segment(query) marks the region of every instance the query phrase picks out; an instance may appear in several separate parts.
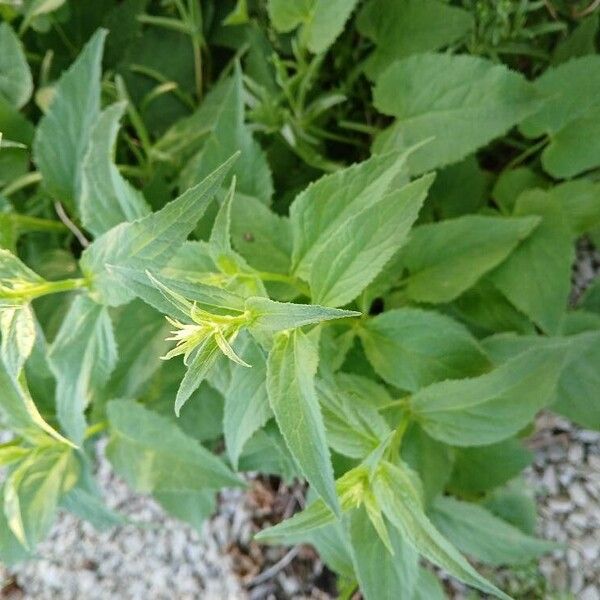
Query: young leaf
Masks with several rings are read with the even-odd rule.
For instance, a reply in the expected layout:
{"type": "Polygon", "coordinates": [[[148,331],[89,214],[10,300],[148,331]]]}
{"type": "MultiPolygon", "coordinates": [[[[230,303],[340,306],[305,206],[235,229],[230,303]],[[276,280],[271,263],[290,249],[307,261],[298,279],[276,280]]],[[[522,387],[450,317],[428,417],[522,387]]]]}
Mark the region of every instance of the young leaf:
{"type": "Polygon", "coordinates": [[[479,374],[485,370],[489,363],[480,345],[463,326],[446,316],[434,312],[411,308],[406,308],[388,311],[369,320],[359,330],[359,335],[368,358],[376,372],[387,382],[401,389],[413,392],[426,385],[445,379],[452,379],[479,374]]]}
{"type": "Polygon", "coordinates": [[[71,210],[75,208],[80,191],[83,158],[88,148],[92,128],[100,112],[100,95],[101,61],[106,30],[98,30],[91,38],[70,68],[63,74],[56,87],[53,100],[48,111],[40,121],[34,142],[34,160],[43,178],[45,188],[55,199],[68,205],[71,210]]]}
{"type": "MultiPolygon", "coordinates": [[[[541,96],[523,76],[504,67],[476,56],[444,54],[419,54],[394,63],[378,78],[374,93],[374,106],[385,114],[397,117],[397,121],[386,133],[387,137],[400,136],[404,146],[413,145],[433,137],[433,141],[415,151],[408,159],[410,173],[415,174],[458,161],[506,131],[539,108],[541,96]]],[[[379,143],[385,147],[385,141],[379,143]]]]}
{"type": "Polygon", "coordinates": [[[424,201],[435,175],[427,175],[388,194],[379,200],[372,200],[371,205],[353,216],[346,222],[344,228],[324,243],[320,251],[315,255],[309,278],[313,302],[331,306],[342,306],[353,300],[373,279],[404,243],[424,201]]]}
{"type": "Polygon", "coordinates": [[[152,412],[132,401],[124,400],[114,400],[107,405],[107,413],[110,429],[110,437],[106,452],[115,470],[137,490],[143,492],[201,492],[207,489],[218,489],[222,487],[239,487],[244,484],[227,468],[223,462],[181,431],[172,420],[152,412]]]}
{"type": "Polygon", "coordinates": [[[479,505],[460,501],[450,497],[440,496],[434,503],[431,513],[431,519],[441,532],[463,552],[482,562],[496,566],[524,564],[557,548],[557,544],[527,536],[515,527],[498,518],[479,505]]]}
{"type": "Polygon", "coordinates": [[[86,296],[80,295],[74,299],[49,350],[49,365],[57,380],[56,395],[56,407],[58,419],[69,438],[78,445],[83,442],[86,423],[84,412],[93,398],[107,382],[109,377],[117,362],[117,349],[111,322],[106,307],[94,302],[86,296]]]}
{"type": "Polygon", "coordinates": [[[478,281],[480,277],[504,261],[520,242],[534,230],[540,221],[539,217],[510,218],[474,215],[469,215],[458,218],[420,226],[413,230],[406,245],[401,253],[402,264],[410,271],[405,284],[405,292],[410,299],[419,302],[439,303],[451,301],[478,281]]]}
{"type": "Polygon", "coordinates": [[[0,24],[0,96],[7,100],[11,105],[18,109],[24,106],[29,100],[33,91],[33,83],[31,73],[21,42],[8,23],[4,22],[0,24]]]}
{"type": "Polygon", "coordinates": [[[107,265],[136,269],[143,272],[148,269],[156,270],[165,265],[187,238],[206,209],[237,157],[232,156],[200,183],[182,194],[159,211],[131,223],[121,223],[96,239],[83,253],[80,263],[82,270],[93,283],[93,296],[104,303],[114,306],[126,303],[132,299],[133,295],[110,271],[107,265]]]}
{"type": "Polygon", "coordinates": [[[339,514],[339,505],[336,493],[330,456],[326,440],[325,429],[315,389],[314,377],[317,369],[318,355],[310,340],[297,328],[291,333],[285,332],[277,335],[267,361],[267,389],[270,403],[278,425],[289,449],[309,483],[334,513],[339,514]]]}
{"type": "Polygon", "coordinates": [[[0,356],[8,372],[16,378],[19,374],[32,351],[36,336],[36,325],[33,313],[28,303],[20,308],[8,308],[0,311],[0,330],[2,337],[0,348],[0,356]]]}
{"type": "Polygon", "coordinates": [[[542,349],[535,349],[522,353],[489,373],[476,378],[435,383],[418,391],[409,401],[410,409],[424,430],[437,440],[456,446],[471,446],[491,444],[513,435],[530,422],[537,412],[552,401],[567,352],[567,345],[558,342],[542,349]]]}
{"type": "Polygon", "coordinates": [[[409,544],[394,528],[390,532],[390,537],[394,552],[393,554],[386,548],[379,537],[364,508],[360,508],[351,512],[349,516],[349,531],[354,567],[363,597],[367,600],[397,600],[401,598],[412,598],[418,579],[418,555],[409,544]]]}
{"type": "Polygon", "coordinates": [[[113,161],[113,157],[120,121],[126,106],[124,102],[112,104],[101,113],[91,132],[89,147],[84,159],[81,187],[81,194],[79,200],[83,225],[97,237],[123,221],[133,221],[149,214],[150,210],[142,194],[138,191],[122,177],[113,161]]]}
{"type": "Polygon", "coordinates": [[[374,79],[395,61],[413,54],[439,50],[465,37],[473,27],[473,17],[468,11],[437,0],[369,0],[359,14],[357,26],[360,32],[375,42],[376,48],[366,62],[366,73],[374,79]],[[403,31],[404,35],[398,35],[398,31],[403,31]]]}
{"type": "Polygon", "coordinates": [[[251,297],[246,300],[245,308],[253,314],[252,328],[258,331],[272,332],[290,329],[332,320],[360,316],[358,312],[310,304],[299,304],[278,302],[262,297],[251,297]]]}
{"type": "Polygon", "coordinates": [[[418,490],[414,483],[414,477],[404,465],[394,465],[384,461],[380,465],[373,483],[373,487],[376,498],[389,521],[398,529],[404,539],[426,558],[458,579],[484,592],[505,600],[512,600],[479,574],[456,549],[435,527],[424,513],[418,490]]]}
{"type": "Polygon", "coordinates": [[[51,525],[62,495],[72,488],[78,478],[78,466],[74,458],[71,448],[62,444],[55,444],[48,447],[36,449],[15,468],[7,478],[4,488],[4,511],[9,527],[22,545],[31,550],[46,535],[51,525]]]}

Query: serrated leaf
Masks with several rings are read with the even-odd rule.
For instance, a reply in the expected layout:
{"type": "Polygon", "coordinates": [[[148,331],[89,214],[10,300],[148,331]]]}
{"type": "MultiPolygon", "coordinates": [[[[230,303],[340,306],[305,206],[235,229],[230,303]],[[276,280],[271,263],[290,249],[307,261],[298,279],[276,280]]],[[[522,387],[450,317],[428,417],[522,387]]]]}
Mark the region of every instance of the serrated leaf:
{"type": "Polygon", "coordinates": [[[504,261],[517,246],[523,240],[537,227],[540,221],[539,217],[510,218],[474,215],[468,215],[458,218],[420,226],[412,231],[408,241],[401,254],[402,264],[408,269],[403,292],[411,299],[418,302],[438,303],[451,301],[477,282],[479,278],[504,261]]]}
{"type": "Polygon", "coordinates": [[[555,202],[549,202],[543,192],[534,190],[523,193],[518,199],[515,208],[515,215],[543,215],[542,220],[533,233],[518,246],[508,259],[493,271],[489,276],[491,281],[508,299],[517,308],[525,314],[544,331],[550,333],[557,332],[565,312],[571,287],[570,278],[571,267],[575,258],[572,231],[560,205],[555,202]]]}
{"type": "Polygon", "coordinates": [[[51,447],[36,449],[11,472],[4,485],[4,511],[9,527],[22,545],[31,550],[46,535],[53,521],[60,499],[76,482],[78,475],[78,466],[74,459],[72,451],[68,446],[55,444],[51,447]]]}
{"type": "Polygon", "coordinates": [[[39,170],[42,175],[45,188],[55,199],[68,205],[71,210],[75,208],[80,191],[83,158],[88,148],[92,128],[100,112],[100,89],[101,61],[106,30],[98,30],[86,45],[76,60],[62,76],[55,88],[53,100],[48,111],[40,121],[34,142],[34,159],[39,170]]]}
{"type": "Polygon", "coordinates": [[[4,97],[10,104],[19,109],[27,103],[33,91],[33,82],[31,72],[20,40],[7,22],[2,22],[0,26],[0,96],[4,97]]]}
{"type": "Polygon", "coordinates": [[[330,239],[340,234],[350,219],[403,185],[407,181],[405,169],[406,155],[389,154],[381,156],[376,156],[330,175],[326,175],[310,185],[295,198],[290,208],[290,218],[293,239],[292,270],[294,274],[305,279],[309,277],[315,258],[330,239]]]}
{"type": "Polygon", "coordinates": [[[375,42],[376,48],[367,60],[366,71],[370,77],[375,78],[395,61],[417,53],[439,50],[465,37],[474,26],[473,17],[468,11],[436,0],[370,0],[359,14],[358,28],[361,33],[375,42]],[[405,33],[398,35],[400,30],[405,33]]]}
{"type": "Polygon", "coordinates": [[[390,433],[389,426],[375,408],[362,402],[351,392],[343,389],[333,381],[318,378],[316,386],[317,392],[323,415],[328,443],[336,452],[353,458],[362,459],[371,453],[390,433]]]}
{"type": "Polygon", "coordinates": [[[496,566],[505,565],[517,565],[526,563],[557,548],[557,544],[528,536],[513,526],[498,518],[479,505],[441,496],[435,501],[431,513],[431,519],[441,532],[463,552],[479,561],[496,566]]]}
{"type": "Polygon", "coordinates": [[[409,544],[394,528],[389,532],[394,554],[389,552],[380,539],[365,510],[361,508],[351,512],[349,519],[349,532],[355,572],[360,586],[361,592],[366,600],[396,600],[400,598],[412,598],[418,581],[418,555],[409,544]]]}
{"type": "Polygon", "coordinates": [[[552,401],[567,352],[566,344],[558,342],[545,348],[526,351],[487,374],[475,378],[435,383],[420,390],[410,398],[409,405],[411,412],[426,432],[437,440],[456,446],[474,446],[491,444],[513,435],[530,422],[537,412],[552,401]]]}
{"type": "Polygon", "coordinates": [[[333,320],[360,316],[360,312],[339,309],[310,304],[297,304],[286,302],[278,302],[262,297],[249,297],[245,303],[245,308],[253,314],[252,328],[258,331],[273,332],[301,327],[307,325],[333,320]]]}
{"type": "Polygon", "coordinates": [[[86,426],[85,411],[95,396],[107,382],[117,362],[117,349],[111,322],[107,309],[85,296],[81,295],[74,299],[49,350],[49,365],[57,381],[56,394],[56,405],[57,417],[68,437],[78,445],[82,443],[86,426]]]}
{"type": "Polygon", "coordinates": [[[148,269],[157,270],[166,264],[183,244],[221,185],[237,156],[235,154],[197,185],[182,194],[159,211],[131,223],[121,223],[96,239],[83,253],[80,263],[83,272],[92,280],[94,297],[106,304],[116,306],[130,301],[134,296],[109,270],[108,265],[133,269],[143,272],[148,269]]]}
{"type": "Polygon", "coordinates": [[[235,345],[235,349],[244,360],[253,366],[249,369],[236,365],[231,365],[231,378],[228,386],[223,391],[225,402],[223,425],[227,451],[233,466],[237,469],[239,458],[246,443],[258,429],[262,427],[272,415],[266,387],[266,359],[263,351],[250,336],[240,337],[240,343],[235,345]]]}
{"type": "Polygon", "coordinates": [[[391,310],[366,321],[359,331],[359,335],[368,358],[377,373],[387,382],[401,389],[413,392],[426,385],[444,379],[454,379],[484,372],[489,363],[483,350],[467,329],[450,318],[435,312],[411,308],[391,310]]]}
{"type": "Polygon", "coordinates": [[[277,334],[267,360],[267,388],[270,404],[281,432],[291,453],[311,486],[323,499],[332,511],[339,513],[339,505],[335,489],[332,465],[326,439],[325,429],[315,389],[314,379],[318,362],[318,354],[306,335],[297,329],[290,333],[277,334]]]}
{"type": "Polygon", "coordinates": [[[150,213],[150,209],[141,193],[122,177],[113,161],[113,157],[120,121],[126,106],[124,102],[111,105],[102,112],[91,130],[89,147],[84,159],[80,196],[79,201],[83,225],[97,237],[123,221],[134,221],[150,213]]]}
{"type": "MultiPolygon", "coordinates": [[[[541,96],[523,76],[504,67],[476,56],[443,54],[419,54],[394,63],[378,78],[374,93],[374,106],[385,114],[397,117],[396,121],[386,133],[387,138],[400,137],[404,146],[410,146],[431,138],[431,142],[416,150],[407,160],[411,174],[417,174],[458,161],[502,134],[539,108],[541,96]]],[[[378,147],[385,147],[386,142],[381,140],[378,147]]]]}
{"type": "Polygon", "coordinates": [[[135,402],[127,400],[113,400],[107,406],[110,436],[106,451],[108,457],[116,472],[123,477],[138,491],[154,493],[169,492],[202,492],[208,489],[218,489],[222,487],[240,487],[244,484],[227,468],[223,462],[181,431],[173,421],[150,411],[135,402]]]}
{"type": "Polygon", "coordinates": [[[273,189],[270,170],[263,152],[244,122],[243,90],[241,69],[237,66],[213,118],[210,134],[200,149],[185,165],[179,177],[179,189],[186,189],[196,184],[207,176],[234,153],[240,151],[241,155],[232,172],[237,178],[237,192],[260,200],[269,205],[273,189]]]}
{"type": "Polygon", "coordinates": [[[18,376],[32,351],[36,336],[36,325],[31,305],[27,304],[19,308],[8,308],[0,311],[0,330],[2,337],[0,348],[0,356],[8,372],[15,377],[18,376]]]}
{"type": "Polygon", "coordinates": [[[424,201],[435,175],[427,175],[388,194],[379,200],[372,198],[370,206],[348,219],[343,229],[324,243],[320,251],[315,255],[309,276],[309,280],[313,302],[331,306],[342,306],[353,300],[373,279],[404,243],[424,201]]]}
{"type": "Polygon", "coordinates": [[[399,531],[403,537],[417,552],[461,581],[480,590],[505,600],[511,600],[508,596],[489,582],[476,571],[458,551],[434,526],[424,513],[419,494],[409,470],[403,465],[394,465],[384,461],[380,466],[373,483],[374,493],[387,518],[399,531]]]}

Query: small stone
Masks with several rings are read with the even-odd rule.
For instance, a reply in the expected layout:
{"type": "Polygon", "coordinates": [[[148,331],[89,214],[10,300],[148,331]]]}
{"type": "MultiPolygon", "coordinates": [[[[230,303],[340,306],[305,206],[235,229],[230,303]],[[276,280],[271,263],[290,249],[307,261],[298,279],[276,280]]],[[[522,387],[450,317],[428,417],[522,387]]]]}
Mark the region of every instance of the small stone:
{"type": "Polygon", "coordinates": [[[580,466],[580,464],[583,459],[584,455],[584,451],[582,445],[578,444],[574,444],[569,447],[568,454],[567,452],[569,462],[577,466],[580,466]]]}
{"type": "Polygon", "coordinates": [[[582,591],[580,597],[579,595],[579,600],[600,600],[600,592],[598,588],[594,585],[589,585],[582,591]]]}
{"type": "Polygon", "coordinates": [[[592,537],[587,537],[580,543],[581,551],[582,555],[587,562],[592,563],[596,561],[600,555],[600,539],[592,537]]]}
{"type": "Polygon", "coordinates": [[[554,466],[550,465],[545,470],[542,478],[542,482],[544,486],[549,494],[554,495],[558,493],[558,483],[554,466]]]}
{"type": "Polygon", "coordinates": [[[563,514],[569,513],[573,508],[573,502],[567,499],[551,499],[548,503],[549,507],[554,513],[563,514]]]}
{"type": "Polygon", "coordinates": [[[573,483],[569,488],[569,493],[570,497],[577,506],[584,507],[588,504],[588,497],[583,487],[578,483],[573,483]]]}
{"type": "Polygon", "coordinates": [[[569,548],[566,553],[567,564],[568,564],[571,570],[575,570],[579,566],[580,562],[580,557],[577,551],[573,548],[569,548]]]}

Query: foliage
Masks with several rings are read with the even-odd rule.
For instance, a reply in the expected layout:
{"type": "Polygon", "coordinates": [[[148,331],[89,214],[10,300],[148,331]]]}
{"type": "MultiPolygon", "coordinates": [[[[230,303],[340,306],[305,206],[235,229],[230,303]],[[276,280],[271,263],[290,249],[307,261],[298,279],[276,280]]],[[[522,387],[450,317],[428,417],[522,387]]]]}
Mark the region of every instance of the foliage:
{"type": "Polygon", "coordinates": [[[445,597],[428,563],[487,594],[509,598],[470,563],[524,567],[556,545],[534,538],[531,500],[515,479],[533,459],[525,444],[538,411],[551,409],[585,427],[600,428],[600,306],[597,282],[578,304],[569,303],[576,241],[583,235],[600,242],[600,59],[597,53],[598,12],[583,2],[395,0],[168,0],[0,2],[0,418],[11,439],[0,446],[0,464],[6,468],[0,515],[0,560],[9,564],[31,557],[61,508],[104,528],[120,524],[124,518],[104,506],[93,478],[94,448],[100,437],[108,437],[106,453],[115,470],[135,489],[153,495],[168,512],[198,528],[214,510],[216,490],[244,484],[247,470],[308,482],[310,502],[304,510],[256,535],[265,543],[312,543],[338,578],[347,598],[359,587],[366,600],[445,597]]]}

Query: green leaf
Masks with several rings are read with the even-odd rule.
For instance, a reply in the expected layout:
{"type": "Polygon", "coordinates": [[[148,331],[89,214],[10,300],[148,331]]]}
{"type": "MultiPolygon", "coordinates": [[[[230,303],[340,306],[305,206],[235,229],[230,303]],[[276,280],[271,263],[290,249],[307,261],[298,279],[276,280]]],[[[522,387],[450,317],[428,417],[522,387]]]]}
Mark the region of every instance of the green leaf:
{"type": "Polygon", "coordinates": [[[124,112],[126,104],[122,102],[111,105],[101,113],[91,132],[89,147],[83,162],[83,170],[81,186],[80,207],[83,225],[97,237],[123,221],[133,221],[149,214],[150,210],[142,194],[138,191],[122,177],[113,161],[113,157],[119,126],[119,121],[124,112]]]}
{"type": "Polygon", "coordinates": [[[127,400],[115,400],[108,403],[107,410],[110,432],[110,437],[106,453],[117,473],[123,477],[138,491],[151,493],[174,492],[202,492],[208,489],[218,489],[222,487],[240,487],[244,484],[227,468],[223,462],[181,431],[173,421],[150,411],[135,402],[127,400]]]}
{"type": "Polygon", "coordinates": [[[418,555],[404,538],[400,536],[397,530],[390,531],[390,538],[394,552],[393,556],[381,541],[364,508],[360,508],[351,512],[349,519],[349,530],[354,567],[363,597],[367,600],[397,600],[403,598],[412,598],[418,579],[418,555]]]}
{"type": "Polygon", "coordinates": [[[526,563],[557,548],[557,544],[528,536],[515,527],[498,518],[479,505],[460,501],[450,497],[439,497],[434,504],[431,514],[431,519],[441,532],[463,552],[479,561],[496,566],[505,565],[517,565],[526,563]]]}
{"type": "Polygon", "coordinates": [[[395,61],[413,54],[439,50],[465,37],[473,27],[473,17],[468,11],[437,0],[370,0],[359,14],[358,28],[361,33],[375,42],[376,48],[367,61],[366,68],[367,74],[374,79],[395,61]],[[403,34],[397,35],[400,30],[403,34]]]}
{"type": "Polygon", "coordinates": [[[376,372],[387,382],[401,389],[413,392],[426,385],[445,379],[452,379],[479,374],[485,370],[489,363],[483,350],[467,329],[450,318],[432,311],[426,311],[414,308],[405,308],[387,311],[382,314],[367,320],[359,330],[359,335],[368,358],[376,372]]]}
{"type": "Polygon", "coordinates": [[[408,159],[410,173],[415,174],[458,161],[502,134],[540,107],[541,96],[523,76],[505,67],[475,56],[443,54],[419,54],[394,63],[378,78],[374,93],[374,106],[385,114],[397,117],[395,124],[386,133],[388,138],[400,136],[403,146],[411,146],[433,137],[433,141],[416,150],[408,159]]]}
{"type": "MultiPolygon", "coordinates": [[[[17,563],[22,561],[29,557],[29,552],[18,540],[10,528],[5,515],[3,511],[0,511],[0,560],[5,567],[10,567],[17,563]]],[[[3,504],[4,492],[4,485],[0,489],[0,500],[3,504]]]]}
{"type": "Polygon", "coordinates": [[[441,584],[435,574],[424,568],[419,568],[419,577],[412,600],[446,600],[447,597],[441,584]]]}
{"type": "Polygon", "coordinates": [[[245,445],[255,432],[263,426],[272,415],[266,387],[266,361],[264,353],[251,337],[246,335],[241,337],[239,343],[235,345],[235,349],[241,358],[252,365],[251,369],[245,368],[227,361],[231,364],[231,378],[227,388],[222,391],[225,398],[224,421],[224,434],[228,455],[234,468],[237,469],[239,458],[245,445]]]}
{"type": "Polygon", "coordinates": [[[533,453],[526,449],[520,441],[514,438],[510,438],[494,444],[485,446],[461,448],[456,448],[454,467],[449,484],[452,489],[467,495],[482,493],[502,485],[515,477],[533,461],[533,453]]]}
{"type": "Polygon", "coordinates": [[[325,429],[315,389],[314,377],[317,369],[318,353],[307,336],[297,329],[290,333],[281,333],[276,336],[267,361],[267,388],[270,404],[281,432],[291,453],[311,486],[335,513],[339,513],[339,505],[336,493],[330,456],[327,445],[325,429]]]}
{"type": "Polygon", "coordinates": [[[353,11],[357,3],[357,0],[316,0],[309,22],[304,25],[301,35],[310,51],[316,54],[322,53],[329,49],[336,39],[342,32],[346,23],[353,11]]]}
{"type": "Polygon", "coordinates": [[[18,110],[25,105],[29,100],[33,91],[33,82],[31,73],[21,42],[8,23],[4,22],[0,24],[0,95],[18,110]]]}
{"type": "Polygon", "coordinates": [[[246,300],[245,307],[253,316],[252,328],[260,332],[272,332],[290,329],[337,319],[360,316],[360,312],[339,309],[310,304],[299,304],[278,302],[262,297],[251,297],[246,300]]]}
{"type": "Polygon", "coordinates": [[[374,278],[389,260],[405,242],[409,231],[416,219],[434,177],[431,173],[390,193],[379,200],[372,199],[371,205],[349,219],[342,230],[325,242],[321,249],[315,256],[309,277],[313,301],[320,304],[334,306],[344,305],[353,300],[374,278]]]}
{"type": "Polygon", "coordinates": [[[34,316],[30,305],[27,304],[19,308],[8,308],[0,311],[0,330],[2,337],[0,348],[0,356],[8,372],[15,377],[18,376],[32,351],[36,336],[36,325],[34,316]]]}
{"type": "Polygon", "coordinates": [[[186,189],[200,182],[234,153],[240,151],[241,155],[232,172],[237,178],[237,189],[238,193],[257,198],[266,204],[270,204],[273,188],[270,170],[264,154],[258,143],[254,140],[250,131],[244,123],[244,113],[242,71],[237,65],[216,113],[212,117],[210,134],[200,149],[188,162],[180,174],[179,183],[180,189],[186,189]]]}
{"type": "Polygon", "coordinates": [[[53,521],[60,499],[76,482],[78,475],[78,466],[74,459],[71,448],[60,443],[51,446],[34,450],[9,475],[4,486],[4,511],[9,527],[22,545],[31,549],[46,536],[53,521]]]}
{"type": "Polygon", "coordinates": [[[316,257],[331,239],[341,234],[349,221],[366,209],[379,202],[407,182],[405,170],[406,154],[389,154],[381,156],[375,156],[363,162],[323,177],[309,186],[295,198],[290,208],[290,218],[293,239],[292,270],[294,274],[308,281],[316,257]]]}
{"type": "Polygon", "coordinates": [[[186,240],[222,183],[236,158],[235,154],[196,186],[186,191],[159,211],[131,223],[121,223],[96,239],[83,253],[80,263],[82,270],[93,282],[93,294],[96,299],[110,305],[116,306],[130,301],[133,295],[106,266],[111,265],[133,269],[143,272],[148,269],[156,270],[165,265],[186,240]]]}
{"type": "Polygon", "coordinates": [[[566,37],[559,41],[554,50],[552,60],[553,65],[567,62],[572,59],[596,53],[595,40],[597,36],[599,25],[598,13],[592,12],[587,18],[581,19],[575,28],[566,37]]]}
{"type": "Polygon", "coordinates": [[[398,529],[404,539],[418,552],[438,566],[465,583],[504,600],[510,600],[510,597],[490,583],[477,572],[458,551],[434,526],[424,513],[419,493],[414,482],[414,475],[403,465],[394,465],[384,461],[380,466],[373,483],[375,496],[389,521],[398,529]]]}
{"type": "Polygon", "coordinates": [[[536,188],[547,188],[549,185],[549,181],[541,175],[528,167],[519,167],[514,169],[502,171],[498,177],[492,191],[492,196],[504,214],[512,214],[518,197],[525,191],[536,188]]]}
{"type": "Polygon", "coordinates": [[[80,295],[74,299],[49,350],[49,365],[57,380],[56,395],[56,407],[58,419],[68,436],[78,445],[82,443],[86,426],[85,411],[95,396],[107,382],[117,362],[117,349],[111,322],[106,307],[94,302],[86,296],[80,295]]]}
{"type": "Polygon", "coordinates": [[[292,30],[302,23],[310,20],[312,11],[314,7],[316,0],[301,0],[294,2],[289,2],[285,0],[268,0],[267,7],[270,19],[277,31],[282,32],[288,32],[292,30]]]}
{"type": "Polygon", "coordinates": [[[557,342],[545,348],[535,349],[520,354],[489,373],[475,378],[435,383],[417,392],[409,401],[410,409],[419,423],[427,433],[436,439],[455,446],[471,446],[491,444],[513,435],[533,419],[536,413],[553,399],[558,379],[566,357],[567,348],[564,343],[557,342]]]}
{"type": "Polygon", "coordinates": [[[600,117],[600,57],[595,54],[571,60],[557,67],[547,69],[534,83],[536,89],[549,98],[538,110],[521,124],[521,129],[528,137],[538,137],[544,134],[549,136],[550,142],[542,154],[542,163],[546,171],[557,178],[569,178],[600,165],[600,128],[598,124],[600,117]]]}
{"type": "Polygon", "coordinates": [[[344,390],[333,381],[318,378],[316,387],[325,425],[328,443],[336,452],[352,458],[363,459],[373,451],[390,433],[390,429],[386,422],[374,407],[360,401],[358,397],[351,392],[344,390]]]}
{"type": "Polygon", "coordinates": [[[559,203],[548,202],[545,193],[535,190],[523,193],[518,199],[515,208],[515,215],[543,215],[543,219],[532,234],[520,244],[506,261],[490,274],[491,281],[508,299],[517,308],[524,313],[543,330],[548,333],[557,333],[566,309],[571,288],[570,278],[571,268],[575,258],[573,235],[569,227],[569,223],[559,203]]]}
{"type": "Polygon", "coordinates": [[[92,128],[100,112],[100,95],[101,61],[106,30],[98,30],[86,45],[76,60],[62,76],[56,86],[53,100],[48,111],[40,121],[34,142],[34,160],[42,176],[45,188],[55,199],[66,204],[71,209],[75,208],[80,194],[83,159],[89,145],[92,128]]]}
{"type": "Polygon", "coordinates": [[[189,523],[200,533],[202,532],[202,527],[205,521],[216,510],[216,501],[215,492],[211,490],[196,492],[178,491],[163,491],[155,492],[154,496],[165,510],[168,513],[180,520],[189,523]]]}
{"type": "Polygon", "coordinates": [[[535,217],[519,218],[511,218],[476,215],[467,215],[454,219],[420,226],[414,229],[401,254],[402,263],[409,271],[405,284],[404,293],[413,301],[436,303],[451,301],[477,282],[479,278],[505,260],[521,241],[526,238],[541,220],[535,217]]]}

